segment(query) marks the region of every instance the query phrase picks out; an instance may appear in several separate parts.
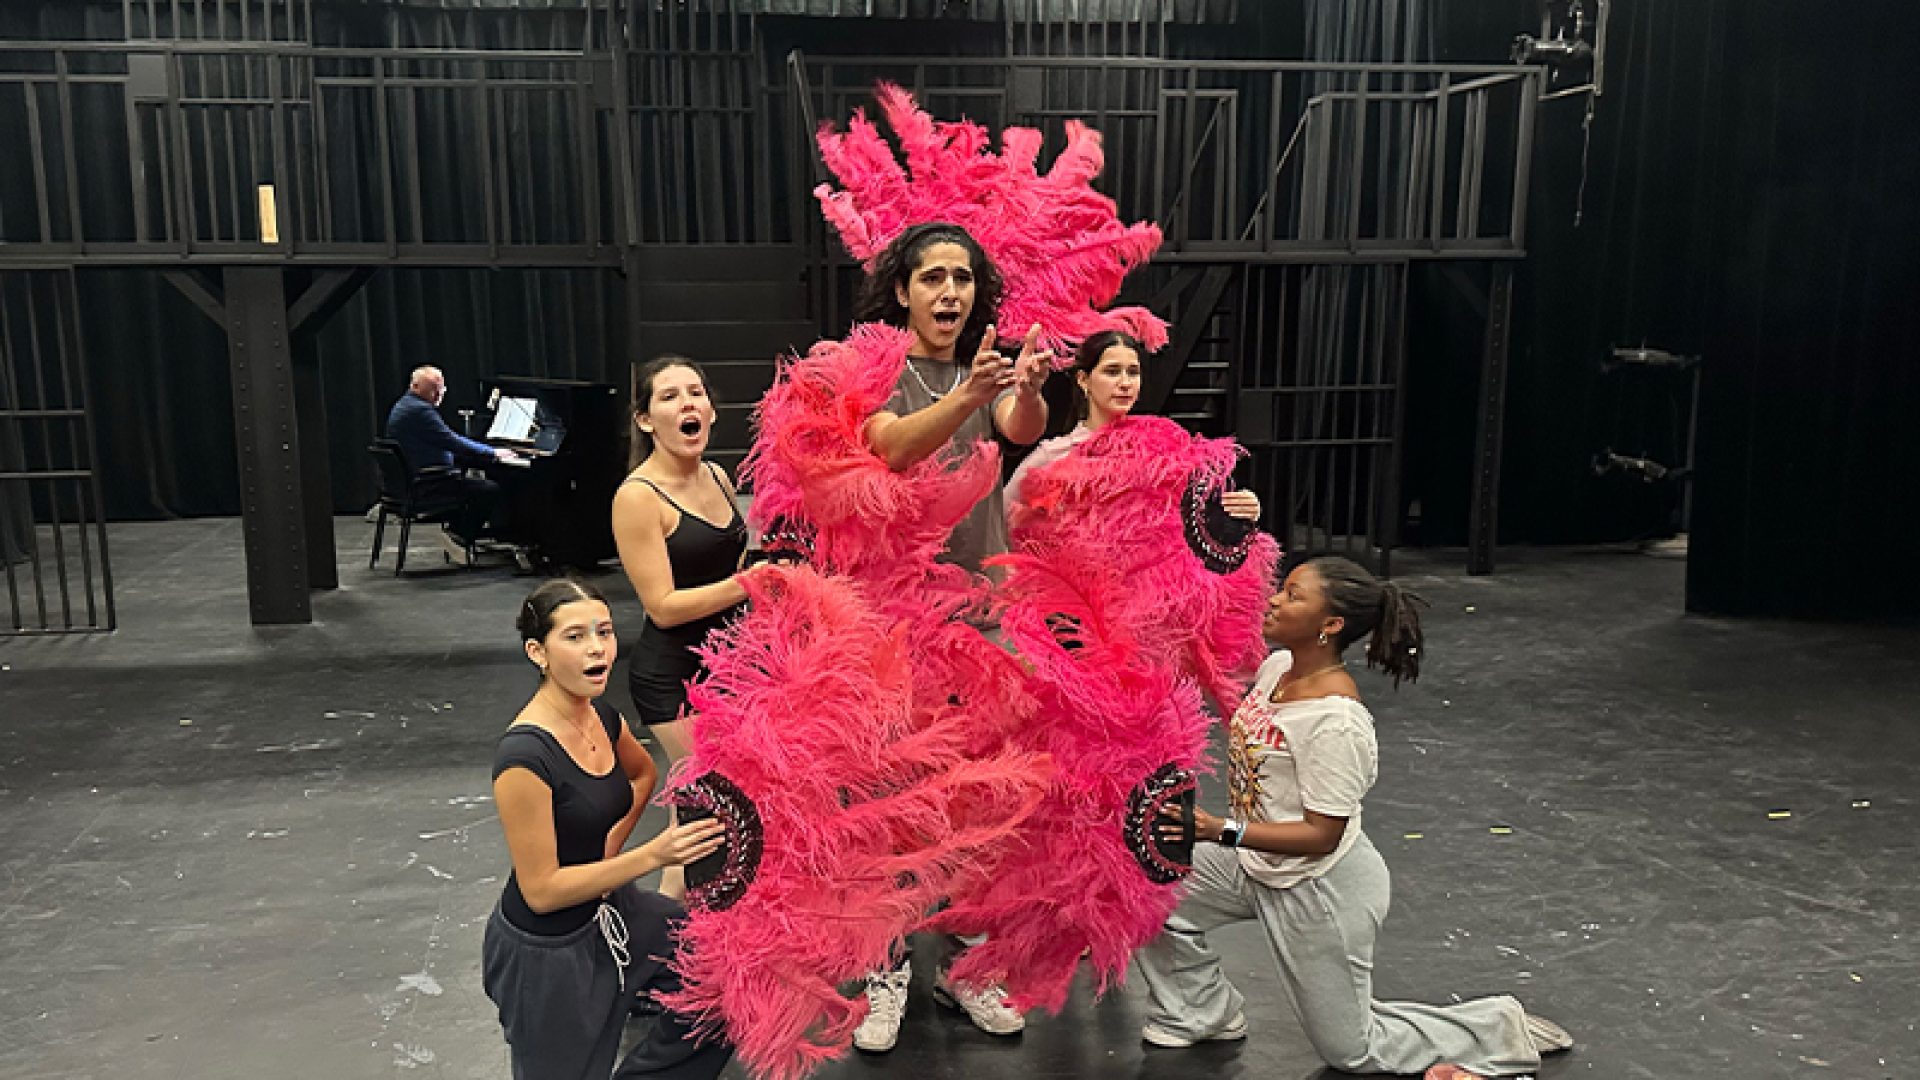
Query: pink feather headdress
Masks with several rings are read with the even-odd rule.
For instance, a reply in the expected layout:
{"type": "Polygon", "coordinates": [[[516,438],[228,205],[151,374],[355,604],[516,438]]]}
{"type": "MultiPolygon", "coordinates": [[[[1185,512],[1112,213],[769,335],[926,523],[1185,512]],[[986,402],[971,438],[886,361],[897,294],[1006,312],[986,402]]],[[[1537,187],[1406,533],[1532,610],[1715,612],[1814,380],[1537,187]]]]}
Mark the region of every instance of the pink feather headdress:
{"type": "Polygon", "coordinates": [[[1099,310],[1114,299],[1127,273],[1150,259],[1162,240],[1159,228],[1151,223],[1123,224],[1113,201],[1091,187],[1105,162],[1099,132],[1075,120],[1066,124],[1067,145],[1044,175],[1035,168],[1044,136],[1036,129],[1009,126],[1002,132],[1000,153],[991,152],[988,131],[976,122],[936,122],[899,86],[882,82],[875,94],[906,158],[905,170],[874,123],[857,110],[844,134],[824,125],[816,138],[823,160],[844,187],[837,191],[825,183],[814,190],[826,216],[851,254],[868,265],[909,226],[942,221],[964,227],[996,264],[1006,285],[997,323],[1015,336],[1038,322],[1044,343],[1064,358],[1072,345],[1107,328],[1127,331],[1155,351],[1167,342],[1167,325],[1142,306],[1099,310]]]}

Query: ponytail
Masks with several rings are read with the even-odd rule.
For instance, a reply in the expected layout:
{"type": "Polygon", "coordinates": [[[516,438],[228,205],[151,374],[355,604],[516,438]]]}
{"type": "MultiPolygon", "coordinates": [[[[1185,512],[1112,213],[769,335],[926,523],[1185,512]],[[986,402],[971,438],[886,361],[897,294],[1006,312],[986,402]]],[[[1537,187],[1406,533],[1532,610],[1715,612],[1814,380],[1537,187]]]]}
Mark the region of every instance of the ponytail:
{"type": "Polygon", "coordinates": [[[1382,583],[1378,622],[1368,642],[1365,657],[1368,668],[1377,668],[1391,677],[1396,689],[1402,680],[1418,681],[1423,639],[1419,610],[1427,602],[1391,581],[1382,583]]]}
{"type": "Polygon", "coordinates": [[[1426,601],[1392,581],[1382,582],[1363,567],[1347,559],[1329,556],[1312,559],[1308,563],[1323,582],[1330,611],[1344,622],[1335,644],[1338,651],[1363,638],[1368,638],[1365,654],[1366,665],[1390,676],[1396,689],[1402,681],[1418,681],[1424,639],[1419,610],[1427,606],[1426,601]]]}

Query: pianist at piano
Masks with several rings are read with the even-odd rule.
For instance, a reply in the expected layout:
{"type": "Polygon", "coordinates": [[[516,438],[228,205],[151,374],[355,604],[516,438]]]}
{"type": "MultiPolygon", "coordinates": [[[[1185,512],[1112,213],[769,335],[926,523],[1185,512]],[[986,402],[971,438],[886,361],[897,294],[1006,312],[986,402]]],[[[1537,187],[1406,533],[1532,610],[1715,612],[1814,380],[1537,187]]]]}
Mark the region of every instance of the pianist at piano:
{"type": "Polygon", "coordinates": [[[441,472],[426,480],[419,494],[430,499],[457,491],[463,508],[448,524],[450,558],[464,560],[466,542],[497,533],[502,528],[500,488],[494,481],[464,471],[517,457],[515,449],[487,445],[454,432],[437,411],[446,394],[446,378],[436,366],[419,366],[412,371],[408,391],[393,404],[386,422],[386,437],[397,443],[409,470],[417,477],[423,470],[457,468],[454,472],[441,472]]]}

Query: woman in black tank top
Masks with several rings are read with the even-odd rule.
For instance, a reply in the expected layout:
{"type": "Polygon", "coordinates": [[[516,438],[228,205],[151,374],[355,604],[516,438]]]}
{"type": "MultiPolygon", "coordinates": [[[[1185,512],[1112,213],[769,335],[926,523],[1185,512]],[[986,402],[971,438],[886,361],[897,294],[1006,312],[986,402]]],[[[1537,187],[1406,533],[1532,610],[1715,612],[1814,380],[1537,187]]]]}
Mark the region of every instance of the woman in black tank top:
{"type": "Polygon", "coordinates": [[[614,497],[613,526],[622,564],[645,609],[646,619],[629,658],[629,688],[639,720],[653,731],[672,763],[685,755],[690,747],[683,716],[687,682],[701,672],[694,649],[745,602],[747,594],[739,579],[749,533],[734,503],[733,487],[724,470],[703,458],[716,414],[700,370],[687,358],[663,355],[642,368],[636,382],[635,425],[649,452],[614,497]]]}
{"type": "MultiPolygon", "coordinates": [[[[513,867],[485,930],[482,948],[482,980],[509,1043],[514,1076],[523,1080],[582,1080],[611,1076],[635,997],[674,993],[682,988],[674,969],[676,935],[685,911],[674,899],[638,889],[633,880],[657,869],[682,866],[717,851],[725,835],[713,820],[671,827],[641,845],[625,849],[658,777],[652,759],[613,709],[599,702],[618,650],[605,600],[590,584],[561,578],[539,586],[523,603],[517,620],[527,657],[542,672],[539,688],[498,742],[493,769],[493,796],[513,867]]],[[[622,1064],[618,1075],[712,1080],[732,1053],[724,1041],[698,1039],[691,1019],[668,1012],[651,1024],[622,1064]]]]}

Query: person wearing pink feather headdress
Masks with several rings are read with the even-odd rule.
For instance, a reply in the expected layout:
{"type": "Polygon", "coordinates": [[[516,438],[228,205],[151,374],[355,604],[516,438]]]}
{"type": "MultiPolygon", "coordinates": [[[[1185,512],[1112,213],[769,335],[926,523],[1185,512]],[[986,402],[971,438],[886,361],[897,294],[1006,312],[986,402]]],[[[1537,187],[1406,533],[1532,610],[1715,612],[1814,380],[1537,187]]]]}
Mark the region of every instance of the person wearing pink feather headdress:
{"type": "MultiPolygon", "coordinates": [[[[880,255],[863,286],[855,315],[859,321],[889,324],[909,331],[904,369],[886,404],[865,423],[865,437],[872,450],[893,470],[900,473],[936,455],[959,463],[998,433],[1012,443],[1031,446],[1045,430],[1049,409],[1039,390],[1050,371],[1052,351],[1036,347],[1040,326],[1031,326],[1015,360],[1001,354],[994,320],[1002,288],[996,267],[970,234],[958,226],[935,222],[909,228],[880,255]]],[[[1007,550],[1004,512],[998,491],[991,490],[948,535],[939,559],[979,573],[986,559],[1007,550]]]]}
{"type": "MultiPolygon", "coordinates": [[[[891,1047],[908,980],[886,974],[850,1001],[837,992],[848,977],[889,963],[910,931],[979,929],[926,911],[944,896],[958,912],[1011,870],[1011,853],[1055,775],[1050,755],[1014,737],[1036,723],[1040,704],[1025,666],[981,632],[995,608],[986,575],[1006,545],[996,433],[1019,445],[1039,438],[1048,417],[1038,391],[1059,350],[1103,329],[1125,329],[1153,348],[1166,343],[1165,324],[1141,308],[1109,308],[1124,277],[1159,245],[1151,223],[1126,223],[1090,182],[1103,165],[1098,133],[1069,121],[1065,146],[1045,173],[1035,167],[1043,139],[1036,129],[1006,128],[996,152],[979,124],[934,122],[897,86],[877,91],[901,155],[864,115],[817,136],[823,160],[841,184],[816,190],[827,219],[869,274],[856,326],[786,362],[758,410],[755,446],[742,466],[763,547],[805,562],[756,584],[752,613],[707,645],[708,676],[690,690],[695,746],[677,790],[727,816],[730,860],[711,883],[690,887],[684,994],[672,1002],[725,1031],[756,1076],[795,1080],[847,1046],[891,1047]],[[1001,349],[996,323],[1020,346],[1001,349]]],[[[985,1030],[1008,1034],[1023,1024],[988,977],[934,981],[985,1030]]],[[[1141,696],[1197,715],[1197,695],[1169,685],[1141,696]]]]}
{"type": "MultiPolygon", "coordinates": [[[[997,269],[972,236],[958,226],[936,222],[908,228],[879,255],[864,284],[855,318],[903,328],[909,333],[904,369],[886,404],[865,423],[865,437],[873,452],[897,473],[935,457],[961,468],[970,456],[983,453],[995,431],[1015,444],[1030,445],[1045,429],[1048,408],[1039,390],[1050,371],[1051,351],[1036,348],[1040,326],[1031,327],[1014,362],[999,353],[994,318],[1002,288],[997,269]],[[958,359],[967,345],[973,348],[970,361],[958,359]]],[[[979,574],[987,560],[1007,550],[1004,511],[995,485],[947,535],[938,560],[979,574]]],[[[854,1034],[854,1046],[869,1052],[884,1052],[894,1046],[905,1011],[912,966],[904,956],[896,967],[868,976],[868,1015],[854,1034]]],[[[1011,1035],[1024,1029],[1024,1018],[1007,1005],[1001,987],[970,988],[949,983],[943,969],[935,978],[935,998],[963,1010],[977,1028],[992,1035],[1011,1035]]],[[[978,940],[955,939],[956,951],[978,940]]]]}

